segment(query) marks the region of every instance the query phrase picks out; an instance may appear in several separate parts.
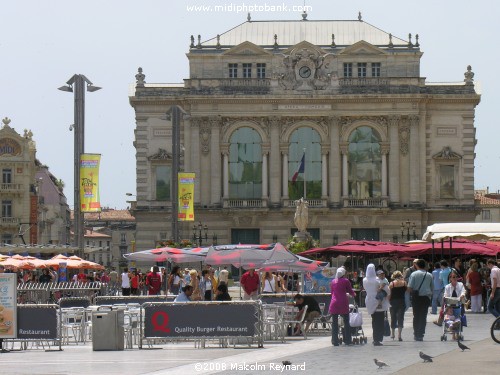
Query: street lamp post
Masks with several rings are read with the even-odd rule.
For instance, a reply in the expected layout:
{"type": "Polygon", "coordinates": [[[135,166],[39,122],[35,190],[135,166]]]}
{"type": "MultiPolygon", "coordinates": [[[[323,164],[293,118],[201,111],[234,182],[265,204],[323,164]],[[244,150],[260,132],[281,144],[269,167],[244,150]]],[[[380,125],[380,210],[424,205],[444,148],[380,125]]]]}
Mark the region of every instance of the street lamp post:
{"type": "Polygon", "coordinates": [[[412,236],[415,241],[417,237],[416,234],[416,224],[413,222],[412,224],[409,219],[405,222],[401,222],[401,235],[403,239],[406,235],[407,242],[411,240],[410,228],[412,231],[412,236]]]}
{"type": "Polygon", "coordinates": [[[204,225],[200,222],[199,221],[198,225],[193,225],[193,239],[194,243],[198,242],[198,245],[201,247],[203,239],[208,242],[208,227],[206,224],[204,225]],[[202,232],[203,229],[204,235],[202,232]]]}
{"type": "Polygon", "coordinates": [[[80,191],[80,158],[84,151],[85,117],[85,89],[90,92],[94,92],[102,88],[94,86],[90,80],[82,74],[74,74],[67,82],[67,86],[62,86],[58,88],[59,90],[74,93],[74,124],[70,126],[70,130],[74,130],[74,234],[73,245],[78,248],[78,256],[83,257],[84,235],[84,216],[81,210],[80,191]]]}

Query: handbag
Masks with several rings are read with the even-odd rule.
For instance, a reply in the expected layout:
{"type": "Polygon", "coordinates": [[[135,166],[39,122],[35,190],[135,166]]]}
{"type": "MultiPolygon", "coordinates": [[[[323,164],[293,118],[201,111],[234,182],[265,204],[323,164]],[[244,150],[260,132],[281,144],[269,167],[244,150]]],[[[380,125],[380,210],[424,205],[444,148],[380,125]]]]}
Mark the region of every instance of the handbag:
{"type": "Polygon", "coordinates": [[[384,321],[384,336],[391,336],[391,330],[387,315],[387,311],[385,314],[384,321]]]}
{"type": "Polygon", "coordinates": [[[426,271],[422,280],[417,290],[412,290],[411,295],[411,299],[412,301],[416,301],[419,296],[420,296],[419,291],[426,277],[427,271],[426,271]]]}
{"type": "Polygon", "coordinates": [[[363,323],[362,314],[362,313],[356,310],[350,313],[349,314],[349,323],[350,327],[361,327],[363,323]]]}

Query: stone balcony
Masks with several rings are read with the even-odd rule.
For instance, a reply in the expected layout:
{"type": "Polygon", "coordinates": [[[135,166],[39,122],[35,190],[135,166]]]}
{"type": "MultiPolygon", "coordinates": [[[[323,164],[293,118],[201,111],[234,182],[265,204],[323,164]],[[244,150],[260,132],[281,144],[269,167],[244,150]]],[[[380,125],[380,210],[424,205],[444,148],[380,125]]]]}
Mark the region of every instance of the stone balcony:
{"type": "Polygon", "coordinates": [[[15,192],[19,192],[23,190],[23,184],[11,183],[0,183],[0,192],[2,193],[15,192]]]}
{"type": "Polygon", "coordinates": [[[2,217],[0,220],[1,226],[6,227],[18,227],[21,221],[20,222],[20,218],[10,217],[2,217]]]}
{"type": "Polygon", "coordinates": [[[343,207],[356,208],[383,208],[388,207],[388,198],[357,198],[343,197],[342,199],[343,203],[343,207]]]}

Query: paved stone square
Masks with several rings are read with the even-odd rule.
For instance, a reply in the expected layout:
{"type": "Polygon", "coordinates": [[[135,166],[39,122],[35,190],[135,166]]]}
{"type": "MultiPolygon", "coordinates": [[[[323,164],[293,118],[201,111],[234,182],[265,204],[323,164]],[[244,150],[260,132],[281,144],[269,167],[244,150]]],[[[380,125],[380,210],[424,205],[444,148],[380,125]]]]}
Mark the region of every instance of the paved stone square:
{"type": "Polygon", "coordinates": [[[405,328],[403,332],[403,342],[394,341],[386,337],[382,347],[374,347],[371,343],[371,319],[362,308],[364,318],[363,330],[368,337],[368,344],[363,345],[332,347],[329,335],[309,334],[307,341],[299,337],[288,337],[286,343],[274,342],[266,342],[264,348],[243,346],[222,348],[211,342],[206,349],[195,349],[193,342],[183,342],[160,345],[153,349],[130,349],[123,351],[92,351],[92,344],[63,346],[63,351],[47,352],[37,349],[0,354],[0,366],[2,374],[16,375],[35,374],[73,374],[77,375],[101,373],[129,375],[198,374],[257,374],[280,373],[282,361],[289,360],[296,370],[286,370],[282,373],[298,373],[313,374],[342,371],[349,374],[364,374],[376,370],[373,358],[384,361],[390,366],[376,372],[415,374],[428,370],[434,373],[446,373],[450,366],[460,364],[460,371],[470,369],[485,374],[497,374],[500,364],[500,345],[494,343],[489,336],[489,330],[493,317],[488,314],[468,314],[469,327],[464,330],[465,344],[473,350],[462,353],[452,341],[440,342],[441,329],[430,322],[436,317],[429,314],[427,330],[424,342],[414,342],[411,327],[411,310],[405,314],[405,328]],[[434,362],[424,364],[417,354],[420,350],[434,357],[434,362]]]}

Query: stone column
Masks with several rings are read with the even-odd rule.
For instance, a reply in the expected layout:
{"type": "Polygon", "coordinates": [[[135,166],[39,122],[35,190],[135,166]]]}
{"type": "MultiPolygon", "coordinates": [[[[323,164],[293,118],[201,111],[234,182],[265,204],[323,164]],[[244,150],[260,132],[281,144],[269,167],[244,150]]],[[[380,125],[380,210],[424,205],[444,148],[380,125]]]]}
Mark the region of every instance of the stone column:
{"type": "Polygon", "coordinates": [[[282,167],[283,173],[282,171],[283,189],[283,199],[288,199],[289,194],[288,189],[288,149],[281,149],[282,159],[282,167]]]}
{"type": "Polygon", "coordinates": [[[270,162],[269,167],[270,193],[269,197],[270,201],[270,206],[275,207],[280,207],[281,189],[281,182],[282,184],[281,173],[280,148],[275,146],[279,145],[280,132],[280,123],[278,117],[273,117],[269,119],[268,124],[270,128],[270,144],[275,147],[270,147],[270,157],[269,155],[270,162]]]}
{"type": "Polygon", "coordinates": [[[214,207],[221,207],[221,164],[220,141],[220,137],[221,117],[211,117],[209,120],[210,129],[211,131],[210,154],[211,172],[210,176],[211,190],[211,194],[210,205],[214,207]]]}
{"type": "Polygon", "coordinates": [[[201,175],[200,166],[200,149],[201,151],[199,133],[202,120],[201,118],[191,118],[191,139],[192,149],[191,164],[192,170],[195,174],[194,199],[195,205],[200,205],[201,201],[201,196],[200,179],[201,175]]]}
{"type": "Polygon", "coordinates": [[[229,163],[228,165],[229,159],[229,152],[227,148],[220,150],[222,151],[223,157],[223,198],[228,200],[229,196],[229,163]]]}
{"type": "Polygon", "coordinates": [[[347,198],[349,194],[348,185],[348,143],[340,143],[340,148],[342,156],[342,197],[347,198]]]}
{"type": "Polygon", "coordinates": [[[269,151],[267,148],[262,150],[262,199],[267,199],[268,197],[268,155],[269,151]]]}
{"type": "Polygon", "coordinates": [[[410,151],[409,149],[410,157],[410,204],[416,204],[420,203],[419,200],[420,174],[419,149],[419,115],[410,115],[409,117],[410,135],[410,151]]]}
{"type": "Polygon", "coordinates": [[[328,195],[328,163],[327,165],[328,150],[322,150],[322,191],[321,195],[322,199],[326,199],[328,195]]]}
{"type": "Polygon", "coordinates": [[[391,204],[400,205],[400,159],[399,134],[398,129],[400,121],[400,116],[389,116],[389,140],[390,144],[389,157],[389,194],[391,204]]]}
{"type": "Polygon", "coordinates": [[[329,118],[330,149],[329,156],[330,163],[329,168],[330,173],[328,177],[329,196],[329,200],[332,205],[336,206],[340,205],[341,189],[342,184],[341,179],[341,156],[339,146],[340,141],[339,118],[334,116],[329,118]]]}
{"type": "Polygon", "coordinates": [[[184,170],[189,173],[192,169],[191,162],[191,122],[188,120],[183,120],[183,125],[184,123],[183,130],[184,128],[183,140],[181,146],[182,147],[184,147],[184,151],[183,155],[184,159],[184,170]]]}
{"type": "Polygon", "coordinates": [[[381,170],[382,174],[381,181],[381,194],[383,198],[387,198],[387,182],[388,178],[387,171],[387,156],[389,152],[389,150],[388,146],[384,145],[383,145],[381,149],[381,170]]]}

